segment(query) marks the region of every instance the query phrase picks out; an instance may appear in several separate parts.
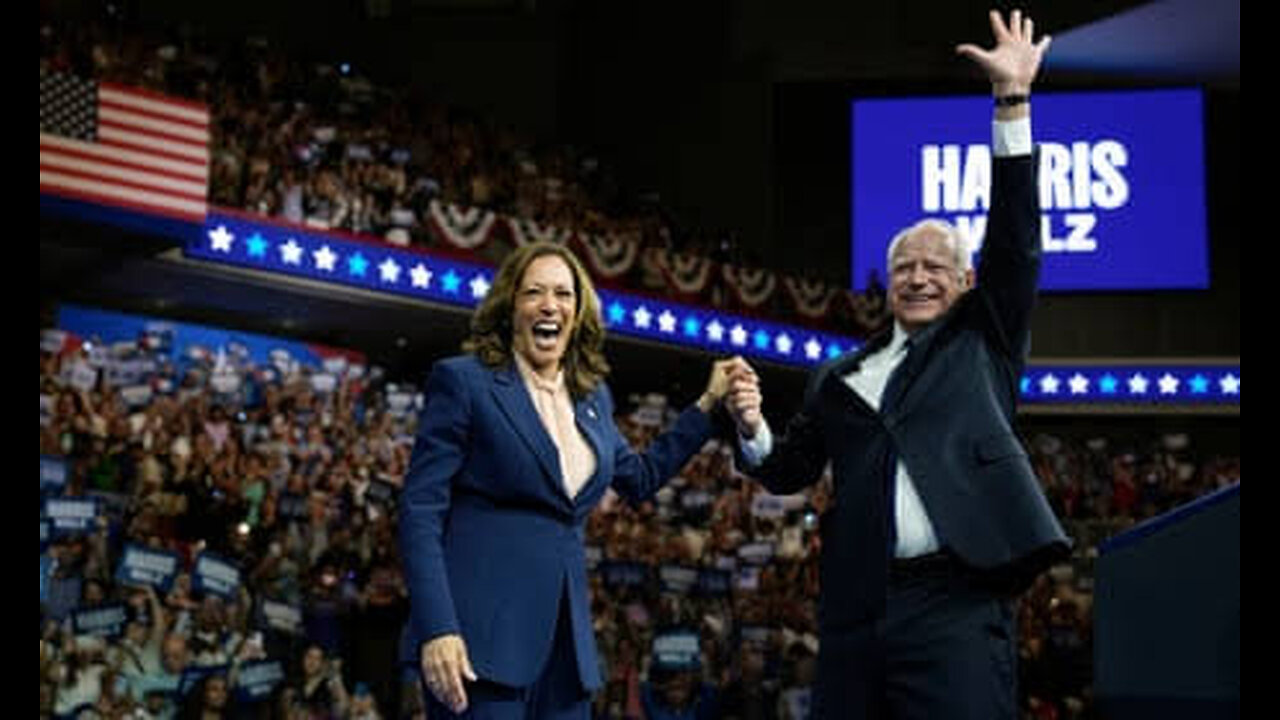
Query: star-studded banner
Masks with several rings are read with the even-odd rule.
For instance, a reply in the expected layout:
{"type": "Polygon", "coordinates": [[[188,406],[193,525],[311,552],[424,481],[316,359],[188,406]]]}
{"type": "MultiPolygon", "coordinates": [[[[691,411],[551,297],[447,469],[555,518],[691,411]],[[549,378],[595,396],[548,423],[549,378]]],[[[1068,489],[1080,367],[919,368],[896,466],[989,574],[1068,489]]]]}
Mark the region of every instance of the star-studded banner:
{"type": "MultiPolygon", "coordinates": [[[[185,252],[193,258],[468,308],[477,306],[490,289],[494,274],[493,267],[439,258],[431,254],[248,219],[215,211],[185,252]]],[[[599,292],[606,327],[611,333],[726,355],[739,354],[750,359],[806,367],[859,348],[853,339],[655,298],[604,290],[599,292]]],[[[1029,365],[1021,381],[1021,400],[1028,405],[1239,405],[1240,363],[1173,363],[1117,364],[1047,363],[1029,365]]]]}

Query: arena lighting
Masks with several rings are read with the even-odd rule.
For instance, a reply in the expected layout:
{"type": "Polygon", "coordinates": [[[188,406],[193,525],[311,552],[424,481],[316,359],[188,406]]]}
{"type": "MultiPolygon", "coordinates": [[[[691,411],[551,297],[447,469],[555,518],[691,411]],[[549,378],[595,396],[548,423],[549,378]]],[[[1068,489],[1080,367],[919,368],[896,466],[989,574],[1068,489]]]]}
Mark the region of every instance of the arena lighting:
{"type": "MultiPolygon", "coordinates": [[[[191,239],[184,252],[190,258],[466,308],[476,307],[493,283],[493,268],[323,233],[254,222],[233,215],[211,213],[198,237],[191,239]]],[[[599,293],[607,329],[615,334],[727,356],[733,355],[806,368],[860,347],[853,339],[776,323],[604,289],[599,293]]],[[[1240,364],[1187,364],[1151,363],[1082,364],[1047,362],[1030,365],[1022,376],[1019,390],[1023,403],[1042,405],[1240,405],[1240,364]]]]}

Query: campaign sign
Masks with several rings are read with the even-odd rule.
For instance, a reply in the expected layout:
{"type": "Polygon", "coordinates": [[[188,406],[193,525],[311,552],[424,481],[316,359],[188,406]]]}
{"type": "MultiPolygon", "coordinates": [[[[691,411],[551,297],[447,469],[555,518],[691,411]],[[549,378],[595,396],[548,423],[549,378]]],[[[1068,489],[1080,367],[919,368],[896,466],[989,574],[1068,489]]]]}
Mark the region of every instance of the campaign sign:
{"type": "Polygon", "coordinates": [[[598,546],[585,546],[584,551],[585,563],[588,571],[595,571],[603,559],[603,550],[598,546]]]}
{"type": "Polygon", "coordinates": [[[283,521],[299,521],[306,520],[309,516],[309,502],[307,497],[298,494],[285,492],[281,494],[277,507],[277,514],[283,521]]]}
{"type": "Polygon", "coordinates": [[[99,512],[99,504],[95,499],[50,498],[44,502],[44,516],[51,522],[54,539],[80,534],[93,532],[99,512]]]}
{"type": "MultiPolygon", "coordinates": [[[[1039,148],[1040,236],[1043,262],[1040,287],[1044,290],[1130,291],[1152,289],[1206,289],[1209,284],[1202,93],[1195,89],[1036,94],[1034,99],[1032,139],[1039,148]]],[[[852,100],[852,273],[855,290],[863,291],[872,272],[885,282],[886,249],[897,232],[925,218],[946,219],[958,228],[973,250],[980,250],[991,202],[991,100],[990,96],[852,100]]]]}
{"type": "Polygon", "coordinates": [[[54,563],[53,558],[47,555],[40,555],[40,601],[42,604],[48,602],[49,582],[53,571],[54,563]]]}
{"type": "Polygon", "coordinates": [[[700,646],[698,633],[688,630],[661,633],[655,637],[652,644],[654,666],[658,669],[670,671],[697,670],[700,666],[700,646]]]}
{"type": "Polygon", "coordinates": [[[629,562],[605,562],[600,565],[600,569],[603,574],[606,585],[613,586],[640,586],[646,582],[648,575],[648,566],[641,563],[629,562]]]}
{"type": "Polygon", "coordinates": [[[40,491],[43,493],[47,491],[59,492],[65,487],[68,477],[68,467],[65,459],[48,456],[40,456],[40,491]]]}
{"type": "Polygon", "coordinates": [[[258,610],[258,626],[266,630],[292,635],[300,635],[302,631],[302,625],[303,619],[302,610],[296,606],[263,598],[260,603],[258,610]]]}
{"type": "Polygon", "coordinates": [[[199,666],[189,665],[183,670],[178,689],[179,696],[184,698],[198,686],[207,677],[215,675],[226,675],[229,669],[229,665],[207,666],[199,666]]]}
{"type": "Polygon", "coordinates": [[[775,545],[771,542],[758,542],[744,545],[738,547],[738,556],[744,562],[759,565],[767,564],[773,557],[775,553],[775,545]]]}
{"type": "Polygon", "coordinates": [[[731,586],[731,574],[728,570],[708,569],[703,569],[699,574],[697,582],[697,589],[700,594],[710,596],[724,596],[729,594],[731,586]]]}
{"type": "Polygon", "coordinates": [[[755,591],[759,589],[760,571],[760,567],[742,567],[736,573],[736,589],[744,591],[755,591]]]}
{"type": "Polygon", "coordinates": [[[118,638],[122,635],[128,619],[127,607],[122,603],[115,603],[94,608],[76,611],[72,615],[72,621],[74,634],[100,637],[112,639],[118,638]]]}
{"type": "Polygon", "coordinates": [[[755,496],[752,502],[752,513],[754,517],[761,519],[776,519],[784,517],[786,513],[786,506],[784,500],[778,496],[763,493],[755,496]]]}
{"type": "Polygon", "coordinates": [[[175,553],[132,545],[127,545],[124,550],[115,576],[119,583],[126,585],[157,588],[165,594],[169,591],[179,570],[179,556],[175,553]]]}
{"type": "Polygon", "coordinates": [[[392,485],[378,480],[373,480],[368,485],[365,496],[368,501],[386,508],[390,508],[393,502],[396,490],[392,485]]]}
{"type": "Polygon", "coordinates": [[[698,583],[698,569],[669,565],[665,565],[659,568],[659,575],[663,591],[686,594],[698,583]]]}
{"type": "Polygon", "coordinates": [[[236,690],[241,701],[245,703],[255,703],[268,699],[274,691],[285,679],[284,667],[279,660],[262,661],[246,663],[241,666],[236,685],[236,690]]]}
{"type": "Polygon", "coordinates": [[[228,600],[235,599],[241,582],[241,576],[240,569],[234,564],[209,553],[203,553],[197,559],[192,577],[194,591],[205,593],[211,593],[228,600]]]}
{"type": "Polygon", "coordinates": [[[741,644],[759,647],[768,647],[771,635],[773,631],[771,628],[762,626],[744,626],[741,631],[741,644]]]}

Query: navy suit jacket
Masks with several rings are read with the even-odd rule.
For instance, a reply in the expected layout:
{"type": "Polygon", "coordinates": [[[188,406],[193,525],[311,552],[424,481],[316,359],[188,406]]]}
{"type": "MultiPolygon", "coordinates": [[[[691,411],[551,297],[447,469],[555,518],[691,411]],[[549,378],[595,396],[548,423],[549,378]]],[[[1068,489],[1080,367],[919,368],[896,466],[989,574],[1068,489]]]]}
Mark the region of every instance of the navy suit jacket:
{"type": "Polygon", "coordinates": [[[1021,374],[1029,350],[1031,313],[1036,297],[1041,255],[1036,155],[993,160],[992,205],[975,288],[960,298],[947,313],[912,337],[912,348],[896,372],[902,375],[876,412],[843,380],[870,354],[886,346],[892,333],[879,336],[860,351],[831,360],[813,373],[801,408],[761,467],[747,470],[774,492],[793,493],[816,481],[830,460],[834,479],[834,505],[821,519],[822,557],[820,623],[824,631],[847,629],[876,617],[884,607],[889,560],[887,529],[892,510],[886,507],[886,481],[896,457],[905,464],[942,544],[971,566],[991,571],[1010,592],[1019,590],[1050,563],[1066,554],[1070,545],[1041,490],[1027,456],[1012,427],[1021,374]]]}
{"type": "Polygon", "coordinates": [[[557,452],[513,363],[493,370],[469,354],[437,362],[427,382],[425,406],[400,502],[399,532],[411,602],[411,616],[404,646],[405,661],[417,665],[420,645],[443,634],[460,633],[479,678],[518,688],[534,683],[550,655],[562,601],[567,603],[580,680],[588,691],[602,686],[591,620],[583,540],[585,520],[610,485],[633,503],[652,496],[710,437],[711,420],[692,406],[642,454],[633,452],[615,425],[613,399],[604,383],[574,405],[577,425],[597,456],[597,472],[572,500],[564,488],[557,452]]]}

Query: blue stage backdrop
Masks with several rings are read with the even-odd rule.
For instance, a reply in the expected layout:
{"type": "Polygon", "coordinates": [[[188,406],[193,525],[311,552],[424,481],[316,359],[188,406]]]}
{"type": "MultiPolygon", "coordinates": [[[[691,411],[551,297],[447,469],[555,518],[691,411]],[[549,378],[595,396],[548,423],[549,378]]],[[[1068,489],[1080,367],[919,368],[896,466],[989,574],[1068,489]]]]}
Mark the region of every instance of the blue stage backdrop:
{"type": "MultiPolygon", "coordinates": [[[[1042,288],[1047,291],[1128,291],[1162,289],[1196,290],[1209,287],[1202,96],[1198,89],[1157,90],[1037,94],[1033,109],[1033,139],[1040,147],[1041,234],[1044,257],[1042,288]]],[[[851,279],[856,290],[864,289],[872,272],[885,279],[885,250],[896,232],[926,217],[942,218],[960,227],[976,250],[984,232],[989,203],[991,97],[979,96],[943,98],[860,99],[852,100],[852,257],[851,279]]]]}

